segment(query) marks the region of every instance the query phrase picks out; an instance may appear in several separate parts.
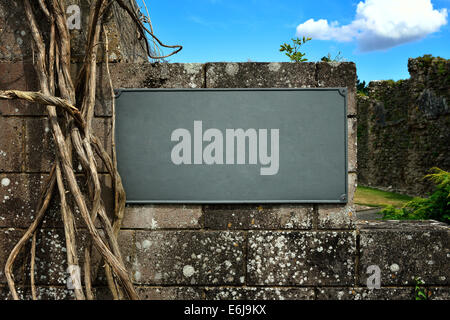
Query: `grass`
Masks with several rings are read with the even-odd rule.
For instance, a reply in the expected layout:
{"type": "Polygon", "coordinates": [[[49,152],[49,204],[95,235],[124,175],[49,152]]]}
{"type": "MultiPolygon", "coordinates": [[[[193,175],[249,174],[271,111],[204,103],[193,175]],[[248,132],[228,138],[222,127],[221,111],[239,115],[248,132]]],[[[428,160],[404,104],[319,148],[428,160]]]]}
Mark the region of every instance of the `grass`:
{"type": "Polygon", "coordinates": [[[361,186],[358,186],[355,193],[354,200],[355,204],[362,205],[372,207],[385,207],[389,205],[399,208],[403,206],[408,201],[412,200],[412,197],[392,192],[383,191],[373,188],[361,186]]]}

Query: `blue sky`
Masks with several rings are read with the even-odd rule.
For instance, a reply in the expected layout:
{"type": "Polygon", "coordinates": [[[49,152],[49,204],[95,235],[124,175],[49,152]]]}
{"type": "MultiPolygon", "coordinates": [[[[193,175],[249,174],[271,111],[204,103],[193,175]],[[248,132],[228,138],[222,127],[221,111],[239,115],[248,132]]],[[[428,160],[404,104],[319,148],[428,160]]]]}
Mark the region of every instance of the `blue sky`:
{"type": "MultiPolygon", "coordinates": [[[[280,44],[291,41],[291,38],[304,34],[314,38],[303,47],[309,61],[316,61],[330,53],[333,58],[340,52],[345,61],[355,61],[359,78],[366,81],[389,79],[395,80],[408,78],[407,63],[408,58],[431,54],[449,59],[450,53],[450,32],[449,22],[450,0],[364,0],[360,1],[344,0],[323,0],[305,1],[283,0],[184,0],[154,1],[146,0],[155,33],[164,44],[181,44],[184,48],[179,53],[169,58],[169,62],[215,62],[219,61],[242,62],[250,61],[267,62],[290,61],[279,50],[280,44]]],[[[145,11],[141,0],[137,0],[139,6],[145,11]]]]}

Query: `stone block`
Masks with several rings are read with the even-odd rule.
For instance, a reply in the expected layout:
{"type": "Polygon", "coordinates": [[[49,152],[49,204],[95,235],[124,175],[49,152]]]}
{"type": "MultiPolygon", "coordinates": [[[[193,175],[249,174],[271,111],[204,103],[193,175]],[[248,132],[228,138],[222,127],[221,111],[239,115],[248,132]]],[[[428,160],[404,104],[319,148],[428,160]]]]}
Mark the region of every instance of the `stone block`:
{"type": "Polygon", "coordinates": [[[445,224],[433,221],[393,221],[375,221],[359,223],[360,233],[360,272],[359,277],[361,285],[366,285],[368,275],[366,271],[369,266],[375,265],[381,269],[381,286],[404,285],[415,285],[415,277],[421,277],[426,285],[448,285],[450,277],[450,228],[445,224]]]}
{"type": "Polygon", "coordinates": [[[315,293],[313,288],[291,288],[247,287],[243,288],[223,287],[212,287],[205,290],[207,300],[314,300],[315,293]]]}
{"type": "MultiPolygon", "coordinates": [[[[118,238],[118,242],[120,250],[125,267],[129,273],[131,278],[131,272],[133,264],[133,260],[136,252],[135,245],[135,234],[134,230],[120,230],[118,238]]],[[[98,279],[101,280],[103,279],[98,279]]]]}
{"type": "MultiPolygon", "coordinates": [[[[60,200],[59,193],[55,191],[46,214],[43,220],[42,224],[44,228],[59,228],[63,227],[60,208],[60,200]]],[[[110,218],[114,215],[113,210],[114,203],[112,189],[112,184],[110,176],[105,174],[100,174],[100,184],[102,188],[101,197],[105,206],[106,212],[110,218]]],[[[69,196],[70,197],[66,197],[69,207],[74,208],[73,213],[76,226],[83,229],[87,227],[77,207],[76,206],[73,198],[69,196]]],[[[83,194],[88,196],[88,188],[86,178],[81,175],[77,175],[76,178],[83,194]]],[[[101,223],[99,222],[99,218],[96,219],[96,227],[101,227],[101,223]]]]}
{"type": "MultiPolygon", "coordinates": [[[[12,249],[13,249],[22,236],[23,234],[23,230],[12,228],[5,229],[1,228],[0,231],[0,284],[6,284],[7,282],[5,274],[4,274],[6,262],[12,249]]],[[[25,273],[23,272],[21,263],[24,258],[24,252],[22,251],[18,256],[12,270],[13,272],[15,281],[18,282],[22,281],[25,277],[25,273]]],[[[0,300],[2,298],[2,294],[0,293],[0,300]]],[[[6,290],[9,291],[9,289],[6,290]]]]}
{"type": "MultiPolygon", "coordinates": [[[[35,91],[39,89],[38,79],[32,63],[30,62],[23,62],[20,61],[16,62],[0,62],[0,90],[12,90],[35,91]]],[[[7,115],[45,115],[45,107],[36,103],[32,103],[22,100],[0,100],[0,114],[7,115]]],[[[1,54],[1,44],[0,46],[0,56],[1,54]]]]}
{"type": "Polygon", "coordinates": [[[143,229],[174,229],[193,228],[197,229],[201,228],[200,221],[202,214],[202,207],[199,205],[164,205],[157,204],[153,205],[127,205],[122,227],[124,228],[143,229]]]}
{"type": "MultiPolygon", "coordinates": [[[[25,172],[49,172],[54,162],[57,151],[54,141],[49,122],[47,118],[27,118],[24,120],[25,126],[25,172]]],[[[111,157],[112,149],[111,134],[112,126],[110,118],[93,118],[92,127],[94,133],[98,138],[111,157]]],[[[106,167],[98,156],[93,148],[94,155],[97,165],[98,172],[106,172],[106,167]]],[[[77,160],[77,156],[74,150],[73,155],[74,162],[73,164],[75,172],[82,172],[81,166],[77,160]]]]}
{"type": "Polygon", "coordinates": [[[202,300],[203,291],[201,288],[195,287],[147,287],[141,286],[136,289],[141,300],[202,300]]]}
{"type": "Polygon", "coordinates": [[[50,124],[47,118],[27,118],[24,120],[25,124],[25,172],[49,172],[56,158],[56,151],[53,136],[50,128],[50,124]]]}
{"type": "MultiPolygon", "coordinates": [[[[66,242],[63,228],[56,229],[40,229],[37,234],[36,241],[35,280],[37,285],[47,285],[66,286],[67,279],[69,275],[67,271],[68,266],[67,257],[66,242]]],[[[6,283],[6,279],[4,276],[4,265],[10,252],[23,234],[23,230],[11,228],[7,229],[0,229],[0,265],[1,269],[0,278],[0,283],[6,283]]],[[[18,284],[26,276],[29,282],[29,252],[31,243],[31,239],[25,247],[14,264],[14,277],[18,284]],[[25,255],[27,259],[26,263],[27,267],[23,269],[25,255]]],[[[119,244],[127,270],[131,270],[131,263],[126,258],[131,256],[130,250],[133,246],[132,235],[132,231],[122,231],[119,235],[119,244]]],[[[77,254],[79,261],[81,280],[84,276],[83,268],[84,258],[84,250],[89,243],[90,238],[85,230],[77,230],[76,234],[77,254]]],[[[91,271],[97,275],[93,282],[95,284],[101,284],[105,285],[105,280],[103,268],[99,268],[98,274],[94,269],[91,271]]],[[[93,265],[99,265],[100,254],[94,254],[92,257],[93,265]]]]}
{"type": "Polygon", "coordinates": [[[317,300],[321,300],[415,300],[414,289],[410,287],[398,288],[382,288],[378,289],[358,288],[339,288],[327,287],[325,288],[318,288],[317,300]]]}
{"type": "Polygon", "coordinates": [[[347,205],[353,205],[354,203],[354,196],[356,191],[357,185],[357,173],[351,172],[353,173],[348,173],[348,196],[347,194],[348,200],[347,205]]]}
{"type": "Polygon", "coordinates": [[[332,204],[328,205],[322,204],[318,204],[318,229],[355,229],[355,223],[357,218],[356,214],[355,207],[351,205],[338,205],[332,204]]]}
{"type": "Polygon", "coordinates": [[[319,87],[346,87],[348,90],[347,111],[348,115],[356,115],[356,65],[352,62],[320,62],[316,64],[316,75],[319,87]]]}
{"type": "MultiPolygon", "coordinates": [[[[69,277],[67,270],[68,266],[66,244],[65,237],[63,229],[42,229],[37,233],[36,242],[36,260],[35,279],[37,284],[48,285],[66,285],[67,278],[69,277]]],[[[84,276],[82,265],[84,258],[83,250],[88,242],[86,232],[76,232],[77,248],[77,254],[79,258],[80,274],[82,280],[84,276]]]]}
{"type": "MultiPolygon", "coordinates": [[[[205,87],[204,82],[204,65],[199,63],[119,63],[114,64],[110,64],[111,77],[114,89],[123,88],[200,88],[205,87]]],[[[107,115],[112,115],[110,86],[106,75],[106,71],[104,65],[99,69],[98,76],[97,95],[98,99],[96,106],[96,115],[100,116],[107,115]]]]}
{"type": "MultiPolygon", "coordinates": [[[[203,289],[199,287],[165,287],[135,286],[136,291],[141,301],[142,300],[199,300],[203,299],[203,289]]],[[[99,300],[112,300],[113,297],[108,287],[95,287],[96,298],[99,300]]]]}
{"type": "Polygon", "coordinates": [[[187,231],[136,231],[136,257],[133,263],[133,281],[138,284],[165,285],[219,285],[223,284],[232,285],[243,284],[245,280],[244,261],[244,249],[245,241],[243,232],[209,232],[187,231]]]}
{"type": "MultiPolygon", "coordinates": [[[[105,149],[112,159],[112,142],[111,138],[112,132],[112,122],[110,118],[105,118],[97,117],[93,119],[92,128],[94,133],[98,138],[105,149]]],[[[96,153],[94,148],[93,151],[94,153],[98,172],[107,172],[107,169],[100,157],[96,153]]],[[[79,166],[78,169],[79,171],[79,166]]]]}
{"type": "Polygon", "coordinates": [[[5,117],[0,116],[0,128],[1,132],[0,137],[0,172],[21,172],[25,156],[23,150],[23,127],[24,123],[22,119],[5,117]]]}
{"type": "Polygon", "coordinates": [[[335,285],[352,284],[354,280],[355,268],[354,263],[356,255],[356,232],[305,232],[293,231],[289,232],[275,231],[250,231],[248,236],[247,285],[282,286],[297,285],[301,286],[318,285],[335,285]]]}
{"type": "MultiPolygon", "coordinates": [[[[317,300],[416,300],[416,295],[414,287],[382,287],[379,289],[371,289],[358,287],[354,288],[325,287],[318,289],[317,300]]],[[[429,293],[428,299],[433,300],[448,300],[450,296],[450,288],[446,287],[427,287],[428,295],[429,293]]]]}
{"type": "Polygon", "coordinates": [[[28,24],[24,10],[23,2],[9,1],[2,1],[0,4],[0,23],[2,35],[0,39],[0,61],[11,61],[18,60],[30,57],[32,52],[31,47],[31,34],[29,31],[28,24]]]}
{"type": "Polygon", "coordinates": [[[249,204],[241,205],[236,205],[205,205],[203,209],[204,213],[204,227],[208,229],[217,229],[221,230],[230,229],[241,229],[245,230],[252,229],[311,229],[312,223],[313,210],[311,205],[253,205],[249,204]]]}
{"type": "Polygon", "coordinates": [[[25,228],[35,219],[37,202],[44,182],[48,175],[44,174],[22,174],[2,173],[0,176],[0,227],[8,227],[25,228]]]}
{"type": "MultiPolygon", "coordinates": [[[[40,194],[48,177],[48,174],[12,174],[4,173],[0,175],[0,181],[4,181],[0,186],[0,227],[10,227],[27,228],[31,224],[35,217],[40,194]]],[[[59,195],[56,189],[43,220],[42,225],[45,228],[60,228],[63,226],[61,218],[59,195]]],[[[100,182],[103,187],[102,194],[102,198],[106,208],[107,214],[111,217],[113,213],[113,203],[110,177],[102,174],[100,177],[100,182]]],[[[85,228],[85,224],[80,215],[78,209],[73,211],[77,227],[85,228]]],[[[87,186],[83,177],[79,176],[77,178],[83,192],[87,193],[87,186]]],[[[70,196],[68,199],[69,206],[73,207],[73,200],[70,196]]]]}
{"type": "MultiPolygon", "coordinates": [[[[74,300],[75,296],[72,289],[70,290],[63,286],[36,286],[37,300],[74,300]]],[[[23,300],[31,300],[32,298],[31,288],[29,287],[18,285],[20,286],[15,286],[20,299],[23,300]]],[[[0,300],[13,300],[13,298],[8,287],[9,286],[0,286],[0,300]]]]}
{"type": "Polygon", "coordinates": [[[291,88],[316,87],[315,74],[315,63],[273,63],[248,62],[246,63],[206,63],[206,88],[291,88]]]}
{"type": "Polygon", "coordinates": [[[356,118],[349,118],[348,121],[348,149],[347,153],[348,161],[348,171],[351,172],[356,172],[357,170],[357,122],[356,118]]]}

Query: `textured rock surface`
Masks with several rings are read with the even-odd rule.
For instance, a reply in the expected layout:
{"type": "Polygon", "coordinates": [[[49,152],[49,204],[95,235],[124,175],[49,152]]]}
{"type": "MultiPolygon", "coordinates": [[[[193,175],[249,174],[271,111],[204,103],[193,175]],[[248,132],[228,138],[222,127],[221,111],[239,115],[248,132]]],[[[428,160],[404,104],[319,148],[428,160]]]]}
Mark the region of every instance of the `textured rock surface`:
{"type": "Polygon", "coordinates": [[[251,231],[248,237],[248,284],[253,285],[277,285],[281,286],[288,285],[350,285],[354,278],[354,263],[356,251],[356,234],[352,232],[291,232],[251,231]]]}
{"type": "MultiPolygon", "coordinates": [[[[404,287],[402,288],[384,288],[378,289],[356,288],[322,288],[318,290],[317,299],[320,300],[415,300],[416,294],[413,287],[404,287]]],[[[431,292],[429,299],[436,300],[448,300],[450,291],[450,288],[431,287],[426,288],[431,292]]]]}
{"type": "Polygon", "coordinates": [[[316,63],[263,63],[252,62],[248,63],[206,63],[206,88],[285,88],[316,87],[315,73],[316,74],[316,63]]]}
{"type": "Polygon", "coordinates": [[[258,205],[206,205],[203,210],[204,214],[204,227],[210,229],[299,229],[312,229],[313,210],[311,205],[258,205]]]}
{"type": "MultiPolygon", "coordinates": [[[[0,87],[3,90],[12,89],[19,90],[34,91],[38,89],[37,76],[33,66],[32,62],[28,63],[21,63],[2,62],[0,58],[0,87]]],[[[0,100],[0,115],[20,115],[24,116],[29,115],[45,115],[45,107],[38,104],[21,101],[0,100]]]]}
{"type": "Polygon", "coordinates": [[[177,231],[156,232],[135,231],[135,256],[131,258],[133,279],[136,283],[158,285],[162,284],[169,285],[205,285],[209,284],[218,285],[222,284],[233,285],[243,284],[245,280],[244,237],[243,232],[207,232],[177,231]]]}
{"type": "Polygon", "coordinates": [[[128,205],[126,211],[127,213],[124,218],[122,226],[123,228],[144,229],[177,229],[190,228],[197,229],[201,228],[200,219],[202,216],[202,209],[200,205],[128,205]]]}
{"type": "Polygon", "coordinates": [[[427,285],[444,285],[449,283],[450,273],[450,227],[445,224],[436,222],[396,221],[386,222],[373,222],[360,224],[360,284],[365,285],[367,280],[366,268],[371,265],[377,265],[381,270],[381,286],[404,285],[414,285],[414,278],[421,277],[427,285]]]}
{"type": "MultiPolygon", "coordinates": [[[[396,223],[382,221],[375,225],[356,224],[353,200],[356,183],[356,121],[351,111],[355,77],[354,64],[232,63],[186,64],[111,63],[113,87],[184,88],[217,87],[299,87],[344,86],[349,90],[348,148],[349,164],[348,186],[349,200],[347,205],[306,204],[262,205],[128,205],[119,242],[126,265],[142,299],[414,299],[413,284],[409,280],[412,275],[423,276],[435,299],[449,299],[448,275],[448,227],[431,223],[396,223]],[[369,263],[379,263],[382,270],[382,289],[369,291],[365,285],[365,271],[369,263]]],[[[10,298],[3,273],[3,267],[9,252],[33,218],[40,187],[47,176],[52,156],[45,153],[51,140],[46,139],[46,119],[38,108],[28,111],[32,106],[18,106],[19,111],[15,112],[15,104],[4,104],[0,102],[2,133],[0,144],[6,155],[0,154],[0,272],[0,299],[10,298]]],[[[72,293],[64,288],[66,280],[64,242],[57,195],[52,201],[51,208],[43,224],[44,230],[39,235],[37,271],[39,296],[44,299],[73,299],[72,293]]],[[[110,132],[111,100],[103,66],[99,65],[99,103],[96,110],[95,126],[97,134],[107,143],[110,132]]],[[[30,68],[21,62],[0,64],[0,68],[11,73],[10,79],[20,78],[20,73],[30,68]]],[[[13,270],[24,298],[30,298],[30,288],[20,286],[27,272],[22,269],[22,255],[13,270]]],[[[96,282],[96,291],[100,299],[111,299],[101,271],[96,282]]],[[[111,209],[111,180],[103,173],[101,182],[108,187],[103,197],[107,207],[111,209]]],[[[77,216],[78,236],[84,237],[83,224],[77,216]]],[[[13,88],[14,84],[0,79],[0,88],[13,88]]],[[[22,79],[18,83],[25,88],[35,88],[32,80],[29,84],[22,79]]]]}
{"type": "Polygon", "coordinates": [[[369,85],[369,96],[358,96],[358,181],[363,184],[415,195],[425,195],[433,189],[432,183],[422,179],[431,167],[436,166],[446,170],[450,170],[450,149],[448,141],[450,141],[450,109],[448,105],[450,94],[449,60],[425,56],[417,59],[409,59],[408,66],[410,74],[410,79],[393,82],[392,80],[372,82],[369,85]]]}
{"type": "Polygon", "coordinates": [[[0,116],[0,125],[1,129],[0,144],[0,172],[20,172],[22,169],[24,161],[23,147],[24,143],[24,132],[23,134],[24,121],[19,118],[8,118],[0,116]]]}
{"type": "Polygon", "coordinates": [[[245,288],[206,288],[205,293],[206,299],[211,300],[282,300],[313,300],[315,295],[313,288],[273,288],[251,287],[247,287],[245,288]]]}

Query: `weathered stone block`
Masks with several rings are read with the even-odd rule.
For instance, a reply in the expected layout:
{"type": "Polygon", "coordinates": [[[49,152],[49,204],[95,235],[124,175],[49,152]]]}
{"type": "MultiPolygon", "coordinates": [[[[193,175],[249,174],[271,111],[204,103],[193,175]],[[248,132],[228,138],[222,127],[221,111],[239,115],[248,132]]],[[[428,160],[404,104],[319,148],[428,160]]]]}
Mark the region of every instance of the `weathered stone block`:
{"type": "MultiPolygon", "coordinates": [[[[53,196],[48,209],[43,220],[42,225],[45,228],[61,228],[63,226],[60,208],[60,198],[57,190],[55,187],[55,193],[53,196]]],[[[114,216],[113,209],[114,203],[112,189],[112,184],[110,176],[106,174],[100,174],[99,176],[100,184],[102,188],[101,197],[105,206],[106,212],[110,218],[114,216]]],[[[66,199],[70,208],[76,208],[73,210],[75,225],[79,228],[86,228],[86,225],[77,207],[73,198],[69,195],[66,199]]],[[[88,195],[88,188],[86,178],[81,175],[77,175],[76,178],[81,190],[83,194],[88,195]]],[[[96,227],[102,227],[98,217],[96,223],[96,227]]]]}
{"type": "Polygon", "coordinates": [[[30,57],[32,52],[31,47],[31,34],[29,31],[28,24],[24,10],[24,6],[22,1],[2,1],[0,4],[0,23],[2,35],[0,39],[0,61],[5,60],[16,60],[30,57]]]}
{"type": "Polygon", "coordinates": [[[14,227],[23,228],[28,227],[30,223],[34,220],[36,213],[36,208],[39,195],[43,184],[48,175],[44,174],[20,174],[4,173],[0,175],[0,226],[7,227],[14,227]]]}
{"type": "Polygon", "coordinates": [[[122,226],[123,228],[146,229],[171,229],[194,228],[198,229],[201,228],[200,221],[202,214],[202,207],[199,205],[157,205],[127,205],[125,215],[122,226]]]}
{"type": "MultiPolygon", "coordinates": [[[[40,194],[48,177],[48,174],[0,174],[0,181],[4,181],[0,186],[0,227],[10,227],[27,228],[31,224],[35,217],[40,194]]],[[[43,228],[59,228],[63,226],[61,218],[59,195],[55,187],[55,192],[50,203],[42,223],[43,228]]],[[[103,187],[102,194],[103,201],[106,207],[106,211],[109,216],[113,216],[113,202],[111,188],[111,178],[107,175],[102,174],[100,177],[100,182],[103,187]]],[[[85,228],[85,224],[77,209],[73,211],[77,227],[85,228]]],[[[83,192],[87,192],[87,188],[84,177],[79,176],[77,177],[83,192]]],[[[68,203],[70,207],[74,207],[72,198],[68,197],[68,203]]]]}
{"type": "MultiPolygon", "coordinates": [[[[383,287],[379,289],[372,289],[357,287],[359,288],[338,288],[328,287],[318,289],[317,298],[319,300],[415,300],[416,296],[414,287],[405,287],[387,288],[383,287]]],[[[450,288],[446,287],[427,287],[429,294],[428,299],[433,300],[448,300],[450,296],[450,288]]]]}
{"type": "Polygon", "coordinates": [[[276,285],[284,286],[295,285],[349,285],[353,283],[355,270],[354,262],[356,254],[356,232],[294,232],[250,231],[248,237],[248,258],[247,263],[248,285],[263,285],[267,286],[276,285]]]}
{"type": "Polygon", "coordinates": [[[328,287],[326,288],[319,288],[318,290],[317,299],[320,300],[414,300],[415,296],[414,292],[414,288],[382,288],[378,289],[358,288],[338,288],[328,287]]]}
{"type": "Polygon", "coordinates": [[[217,229],[221,230],[230,229],[311,229],[312,223],[313,210],[311,205],[252,205],[205,205],[203,209],[204,213],[204,227],[210,229],[217,229]]]}
{"type": "MultiPolygon", "coordinates": [[[[42,229],[37,233],[36,242],[36,271],[35,269],[36,283],[39,284],[66,285],[66,282],[69,275],[67,271],[68,264],[67,259],[65,238],[63,229],[42,229]]],[[[84,253],[83,255],[84,246],[88,244],[86,233],[84,232],[77,232],[76,236],[77,240],[77,253],[79,258],[81,279],[83,279],[83,269],[81,264],[84,260],[84,253]]]]}
{"type": "MultiPolygon", "coordinates": [[[[98,138],[105,149],[112,159],[112,143],[111,139],[112,129],[112,123],[110,118],[103,118],[97,117],[93,119],[92,128],[94,133],[98,138]]],[[[100,157],[96,153],[94,148],[93,150],[97,166],[99,172],[107,172],[106,167],[100,157]]],[[[78,169],[79,171],[79,166],[78,169]]]]}
{"type": "Polygon", "coordinates": [[[0,137],[0,172],[17,172],[21,171],[25,156],[23,152],[23,120],[19,118],[0,117],[0,128],[1,132],[0,137]]]}
{"type": "MultiPolygon", "coordinates": [[[[118,242],[123,261],[128,272],[129,272],[131,278],[131,273],[133,261],[136,252],[135,247],[135,234],[134,230],[120,230],[118,238],[118,242]]],[[[98,279],[101,280],[103,279],[98,279]]]]}
{"type": "Polygon", "coordinates": [[[347,193],[348,200],[347,204],[343,205],[339,204],[318,204],[318,229],[355,229],[355,224],[357,217],[354,205],[353,204],[354,194],[356,190],[357,184],[356,180],[358,175],[355,173],[348,173],[348,195],[347,193]]]}
{"type": "Polygon", "coordinates": [[[351,205],[336,205],[332,204],[328,205],[324,205],[320,204],[318,207],[318,229],[355,229],[355,223],[357,218],[356,214],[355,207],[351,205]]]}
{"type": "MultiPolygon", "coordinates": [[[[110,64],[111,76],[114,88],[200,88],[205,87],[204,82],[204,65],[199,63],[118,63],[116,64],[110,64]]],[[[98,76],[97,97],[99,98],[96,105],[96,115],[100,116],[105,115],[112,115],[111,110],[111,96],[109,83],[104,65],[99,69],[98,76]]]]}
{"type": "Polygon", "coordinates": [[[52,133],[50,128],[50,124],[47,118],[27,118],[24,120],[25,124],[25,170],[28,172],[49,172],[55,160],[56,151],[52,133]]]}
{"type": "Polygon", "coordinates": [[[430,287],[432,288],[427,288],[429,292],[429,299],[434,300],[450,300],[450,287],[446,286],[448,287],[436,287],[438,288],[430,287]]]}
{"type": "Polygon", "coordinates": [[[375,221],[364,223],[359,223],[360,233],[360,284],[365,286],[367,281],[366,269],[371,265],[377,265],[381,270],[381,286],[398,285],[415,285],[414,278],[420,277],[424,280],[426,285],[448,285],[450,277],[450,228],[446,224],[430,221],[375,221]]]}
{"type": "Polygon", "coordinates": [[[347,155],[348,159],[348,171],[351,172],[356,172],[357,168],[357,122],[356,118],[349,118],[348,121],[348,151],[347,155]]]}
{"type": "MultiPolygon", "coordinates": [[[[165,287],[135,286],[136,291],[141,301],[142,300],[199,300],[203,299],[203,289],[200,287],[165,287]]],[[[101,300],[112,300],[113,297],[108,287],[98,287],[94,289],[95,291],[96,299],[101,300]]]]}
{"type": "MultiPolygon", "coordinates": [[[[23,231],[19,229],[11,228],[7,229],[0,229],[0,283],[7,283],[6,277],[4,273],[6,262],[8,258],[11,251],[23,235],[23,231]]],[[[24,254],[22,251],[18,256],[12,270],[13,272],[15,281],[19,282],[19,281],[23,280],[25,275],[22,269],[22,266],[20,262],[24,259],[24,254]]],[[[0,299],[2,299],[2,294],[0,294],[0,299]]],[[[2,290],[0,288],[0,293],[2,290]]]]}
{"type": "Polygon", "coordinates": [[[136,288],[139,296],[141,300],[202,300],[203,291],[201,288],[195,287],[147,287],[141,286],[136,288]]]}
{"type": "MultiPolygon", "coordinates": [[[[57,229],[40,229],[37,234],[36,241],[35,280],[37,285],[54,285],[65,286],[69,275],[67,271],[68,266],[66,246],[66,241],[64,233],[64,229],[59,228],[57,229]]],[[[1,269],[0,278],[0,283],[6,282],[4,275],[4,265],[10,252],[19,240],[23,233],[23,230],[10,228],[10,229],[0,229],[0,265],[1,269]]],[[[23,260],[26,255],[29,260],[30,240],[14,264],[14,276],[17,282],[25,276],[29,279],[29,262],[23,260]],[[23,269],[25,263],[27,267],[23,269]]],[[[129,252],[133,248],[132,231],[121,231],[119,235],[119,243],[123,257],[127,270],[131,270],[131,264],[127,258],[133,254],[129,252]]],[[[79,261],[81,280],[84,276],[83,268],[84,258],[84,250],[89,243],[90,238],[85,230],[77,230],[76,234],[77,254],[79,261]]],[[[93,281],[94,284],[105,284],[104,269],[100,267],[98,274],[93,268],[92,272],[98,276],[93,281]]],[[[99,265],[100,255],[96,253],[92,257],[93,265],[99,265]]]]}
{"type": "MultiPolygon", "coordinates": [[[[55,156],[57,152],[49,122],[47,118],[27,118],[24,120],[25,126],[25,170],[28,172],[49,172],[55,160],[55,156]]],[[[94,133],[98,138],[110,156],[112,155],[111,134],[112,127],[110,118],[93,118],[92,127],[94,133]]],[[[94,148],[92,149],[97,165],[98,172],[106,172],[106,167],[99,156],[97,156],[94,148]]],[[[82,171],[81,165],[76,160],[77,156],[74,150],[73,154],[74,164],[74,169],[78,172],[82,171]]]]}
{"type": "MultiPolygon", "coordinates": [[[[37,300],[74,300],[75,296],[72,290],[67,289],[66,287],[60,286],[36,286],[37,300]]],[[[18,285],[16,289],[20,299],[23,300],[31,300],[32,298],[31,288],[18,285]]],[[[13,298],[8,287],[6,286],[0,286],[0,300],[13,300],[13,298]]]]}
{"type": "Polygon", "coordinates": [[[134,282],[139,284],[172,285],[200,285],[241,284],[245,282],[244,259],[244,234],[240,232],[207,232],[185,231],[136,231],[136,257],[134,261],[132,270],[134,282]]]}
{"type": "Polygon", "coordinates": [[[347,111],[348,115],[356,115],[356,65],[352,62],[321,62],[316,64],[316,75],[318,83],[316,84],[320,87],[346,87],[348,90],[347,111]]]}
{"type": "MultiPolygon", "coordinates": [[[[34,91],[38,90],[38,79],[32,63],[22,62],[0,62],[0,90],[15,90],[34,91]]],[[[7,115],[43,115],[45,112],[45,107],[36,103],[32,103],[21,100],[0,100],[0,114],[7,115]]]]}
{"type": "Polygon", "coordinates": [[[348,173],[348,196],[347,194],[348,200],[347,205],[353,205],[354,201],[354,195],[356,191],[357,185],[357,173],[348,173]]]}
{"type": "Polygon", "coordinates": [[[314,300],[315,293],[313,288],[279,288],[247,287],[243,288],[221,287],[216,288],[206,288],[205,292],[207,300],[314,300]]]}
{"type": "Polygon", "coordinates": [[[312,87],[316,87],[315,74],[315,63],[270,63],[249,62],[245,63],[206,63],[206,88],[291,88],[312,87]]]}

